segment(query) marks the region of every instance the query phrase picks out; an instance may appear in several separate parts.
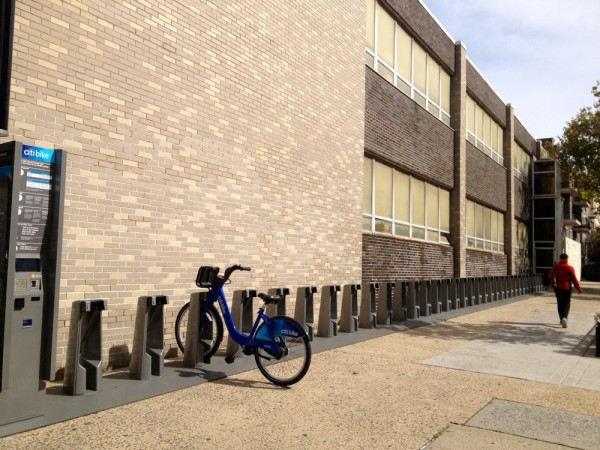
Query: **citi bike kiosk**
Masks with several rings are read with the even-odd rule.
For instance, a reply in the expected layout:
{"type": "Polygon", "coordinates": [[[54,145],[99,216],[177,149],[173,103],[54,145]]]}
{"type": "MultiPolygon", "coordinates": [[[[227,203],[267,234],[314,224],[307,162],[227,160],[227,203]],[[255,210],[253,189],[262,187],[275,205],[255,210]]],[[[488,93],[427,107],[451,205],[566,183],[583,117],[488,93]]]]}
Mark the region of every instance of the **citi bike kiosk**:
{"type": "Polygon", "coordinates": [[[56,357],[56,330],[58,310],[64,195],[65,156],[62,151],[31,146],[14,141],[0,144],[0,426],[44,415],[45,411],[45,380],[53,380],[56,357]]]}

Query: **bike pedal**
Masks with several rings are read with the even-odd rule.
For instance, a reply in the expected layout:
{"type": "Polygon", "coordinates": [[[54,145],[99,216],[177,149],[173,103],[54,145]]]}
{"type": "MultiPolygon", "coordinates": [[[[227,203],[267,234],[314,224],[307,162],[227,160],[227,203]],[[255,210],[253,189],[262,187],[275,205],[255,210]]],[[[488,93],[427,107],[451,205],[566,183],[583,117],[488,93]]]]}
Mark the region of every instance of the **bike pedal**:
{"type": "Polygon", "coordinates": [[[226,356],[225,358],[225,362],[228,364],[230,364],[234,362],[235,361],[235,357],[231,356],[226,356]]]}
{"type": "Polygon", "coordinates": [[[254,354],[254,348],[252,347],[245,347],[243,351],[244,354],[249,356],[254,354]]]}

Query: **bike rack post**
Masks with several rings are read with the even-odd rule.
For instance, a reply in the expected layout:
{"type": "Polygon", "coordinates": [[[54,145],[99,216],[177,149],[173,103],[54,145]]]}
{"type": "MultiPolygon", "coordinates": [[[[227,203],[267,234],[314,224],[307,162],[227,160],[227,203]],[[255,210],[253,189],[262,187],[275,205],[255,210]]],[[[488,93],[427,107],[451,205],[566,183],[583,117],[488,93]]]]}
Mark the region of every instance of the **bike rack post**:
{"type": "Polygon", "coordinates": [[[465,302],[464,307],[476,305],[475,300],[476,295],[475,286],[475,277],[468,277],[463,279],[464,280],[465,302]]]}
{"type": "Polygon", "coordinates": [[[377,323],[383,325],[388,325],[392,324],[393,308],[393,299],[395,288],[395,282],[385,282],[381,284],[380,289],[378,295],[378,300],[376,309],[377,323]]]}
{"type": "Polygon", "coordinates": [[[489,277],[485,276],[484,276],[480,278],[480,295],[481,303],[487,303],[490,301],[489,290],[489,277]]]}
{"type": "Polygon", "coordinates": [[[130,367],[130,377],[139,380],[146,380],[151,378],[151,376],[159,377],[162,375],[164,366],[164,305],[168,304],[168,297],[162,295],[158,296],[143,296],[138,298],[138,302],[130,367]]]}
{"type": "Polygon", "coordinates": [[[442,304],[443,303],[442,298],[442,280],[438,279],[429,281],[431,282],[430,291],[430,301],[432,309],[432,314],[437,314],[441,313],[443,309],[442,304]]]}
{"type": "MultiPolygon", "coordinates": [[[[254,310],[253,309],[253,298],[257,296],[257,290],[235,290],[232,298],[231,313],[236,327],[243,333],[248,333],[252,330],[254,310]]],[[[226,357],[235,357],[241,347],[228,335],[226,353],[226,357]]]]}
{"type": "Polygon", "coordinates": [[[420,316],[430,316],[432,312],[431,305],[429,299],[430,284],[430,280],[420,280],[419,283],[418,300],[420,308],[420,316]]]}
{"type": "Polygon", "coordinates": [[[510,275],[508,278],[507,293],[508,298],[511,298],[515,296],[515,280],[513,275],[510,275]]]}
{"type": "Polygon", "coordinates": [[[328,286],[324,286],[322,290],[321,300],[319,313],[318,336],[323,337],[330,337],[337,336],[338,327],[337,306],[337,294],[340,290],[340,285],[330,285],[328,286]]]}
{"type": "Polygon", "coordinates": [[[500,276],[499,283],[499,298],[502,299],[507,299],[506,290],[507,277],[505,276],[500,276]]]}
{"type": "Polygon", "coordinates": [[[359,327],[368,329],[377,327],[377,307],[379,283],[373,282],[368,284],[368,289],[363,289],[361,299],[359,322],[359,327]]]}
{"type": "Polygon", "coordinates": [[[417,303],[418,296],[418,292],[420,288],[420,280],[412,280],[409,281],[407,301],[407,313],[408,319],[418,319],[420,316],[420,307],[417,303]]]}
{"type": "Polygon", "coordinates": [[[63,387],[64,392],[71,395],[78,395],[85,394],[87,390],[98,391],[101,385],[102,373],[102,311],[107,309],[108,303],[106,299],[95,299],[91,300],[74,301],[72,306],[65,372],[63,387]]]}
{"type": "Polygon", "coordinates": [[[544,287],[543,284],[543,278],[541,274],[537,274],[535,275],[536,281],[536,292],[539,293],[543,292],[544,287]]]}
{"type": "Polygon", "coordinates": [[[460,308],[462,303],[459,297],[459,283],[460,279],[456,278],[451,278],[448,282],[449,299],[452,311],[460,308]]]}
{"type": "Polygon", "coordinates": [[[289,288],[273,288],[268,290],[267,295],[276,295],[280,296],[279,302],[275,305],[271,304],[266,307],[266,313],[269,317],[280,316],[286,316],[286,298],[290,292],[289,288]]]}
{"type": "Polygon", "coordinates": [[[309,337],[310,341],[312,341],[314,337],[314,294],[317,293],[317,287],[313,286],[307,287],[298,287],[297,290],[295,313],[294,317],[299,323],[303,325],[309,337]]]}
{"type": "Polygon", "coordinates": [[[394,294],[393,292],[392,315],[392,321],[398,322],[407,320],[406,298],[407,294],[408,286],[408,281],[400,281],[395,283],[394,294]]]}
{"type": "MultiPolygon", "coordinates": [[[[204,358],[205,351],[204,344],[201,340],[199,326],[200,312],[202,304],[207,300],[208,292],[195,292],[190,295],[190,304],[188,314],[183,362],[185,366],[194,368],[204,364],[210,364],[210,358],[204,358]]],[[[213,330],[211,329],[204,332],[212,337],[213,330]]]]}
{"type": "Polygon", "coordinates": [[[339,324],[339,332],[346,332],[350,333],[358,331],[358,292],[361,288],[361,284],[348,284],[343,286],[342,297],[342,303],[341,316],[339,324]]]}
{"type": "Polygon", "coordinates": [[[472,300],[473,298],[471,293],[472,289],[472,283],[470,282],[471,278],[458,278],[458,293],[461,307],[465,308],[472,305],[472,300]]]}
{"type": "Polygon", "coordinates": [[[476,305],[482,304],[482,286],[481,277],[473,277],[472,280],[472,285],[473,289],[472,293],[473,299],[473,304],[476,305]]]}
{"type": "Polygon", "coordinates": [[[452,310],[452,302],[450,296],[450,287],[451,279],[448,278],[439,280],[440,282],[439,294],[443,312],[447,312],[452,310]]]}
{"type": "Polygon", "coordinates": [[[498,289],[498,283],[499,277],[497,276],[492,276],[491,279],[491,289],[492,301],[496,301],[499,300],[498,289]]]}

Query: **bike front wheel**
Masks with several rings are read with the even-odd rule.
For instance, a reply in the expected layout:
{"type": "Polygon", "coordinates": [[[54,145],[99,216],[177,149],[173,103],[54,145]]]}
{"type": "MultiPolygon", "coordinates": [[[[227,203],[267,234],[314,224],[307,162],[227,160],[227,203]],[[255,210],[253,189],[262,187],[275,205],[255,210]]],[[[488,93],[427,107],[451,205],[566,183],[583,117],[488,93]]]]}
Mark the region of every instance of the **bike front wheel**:
{"type": "Polygon", "coordinates": [[[302,327],[296,320],[282,315],[269,319],[270,334],[266,328],[265,322],[261,324],[256,333],[257,338],[271,341],[272,337],[284,351],[283,356],[278,359],[270,352],[261,348],[256,348],[255,353],[256,363],[261,373],[271,382],[280,386],[288,386],[298,382],[304,377],[308,370],[311,362],[311,348],[309,339],[302,327]]]}
{"type": "MultiPolygon", "coordinates": [[[[204,320],[205,325],[204,329],[200,331],[199,338],[200,343],[205,347],[204,357],[209,358],[213,356],[218,349],[223,338],[223,322],[214,305],[211,304],[208,308],[204,320]]],[[[190,305],[190,303],[186,303],[178,313],[175,324],[175,335],[178,346],[183,354],[185,351],[185,343],[190,305]]]]}

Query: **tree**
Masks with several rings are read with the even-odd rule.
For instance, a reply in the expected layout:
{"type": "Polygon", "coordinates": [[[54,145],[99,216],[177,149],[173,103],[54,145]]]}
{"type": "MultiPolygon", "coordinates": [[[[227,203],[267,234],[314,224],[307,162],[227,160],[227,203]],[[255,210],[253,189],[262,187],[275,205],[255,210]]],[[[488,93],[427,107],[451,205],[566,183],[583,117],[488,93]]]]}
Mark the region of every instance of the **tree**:
{"type": "Polygon", "coordinates": [[[551,157],[559,162],[561,169],[561,176],[567,181],[571,181],[583,199],[600,201],[600,80],[592,89],[592,94],[598,99],[592,107],[582,108],[576,116],[568,122],[563,131],[563,136],[558,138],[558,142],[554,144],[550,143],[546,148],[551,157]]]}
{"type": "Polygon", "coordinates": [[[588,236],[588,239],[586,240],[587,254],[587,259],[591,262],[596,263],[600,263],[600,231],[596,230],[588,236]]]}

